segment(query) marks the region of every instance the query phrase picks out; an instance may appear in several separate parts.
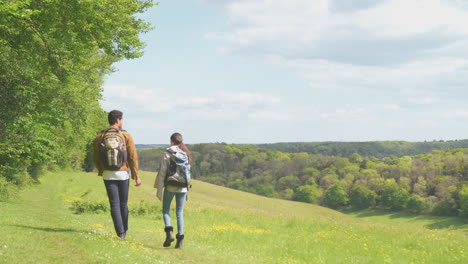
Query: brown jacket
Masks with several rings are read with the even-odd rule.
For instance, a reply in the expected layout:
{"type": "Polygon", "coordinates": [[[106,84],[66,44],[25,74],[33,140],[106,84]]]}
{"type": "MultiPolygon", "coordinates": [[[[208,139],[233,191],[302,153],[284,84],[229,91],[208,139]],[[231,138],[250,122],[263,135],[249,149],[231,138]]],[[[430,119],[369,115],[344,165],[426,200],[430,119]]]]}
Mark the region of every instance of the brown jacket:
{"type": "MultiPolygon", "coordinates": [[[[138,158],[136,149],[133,138],[129,133],[124,130],[120,130],[124,137],[127,150],[127,161],[118,171],[131,171],[131,175],[132,179],[138,179],[138,158]]],[[[94,163],[98,171],[98,176],[102,176],[104,168],[101,163],[99,155],[99,145],[105,133],[101,132],[101,133],[97,135],[93,143],[93,157],[94,163]]],[[[110,126],[109,128],[113,127],[118,128],[114,126],[110,126]]]]}

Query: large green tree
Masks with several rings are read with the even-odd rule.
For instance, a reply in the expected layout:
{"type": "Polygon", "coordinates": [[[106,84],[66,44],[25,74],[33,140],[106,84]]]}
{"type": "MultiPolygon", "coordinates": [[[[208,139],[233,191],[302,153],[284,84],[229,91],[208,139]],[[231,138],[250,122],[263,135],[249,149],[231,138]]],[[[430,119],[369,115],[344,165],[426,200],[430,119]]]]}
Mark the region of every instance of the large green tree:
{"type": "Polygon", "coordinates": [[[86,148],[96,131],[105,125],[105,114],[99,103],[101,96],[104,76],[112,71],[112,64],[122,59],[129,59],[141,56],[143,45],[138,34],[150,30],[150,25],[136,16],[154,4],[150,0],[5,0],[0,3],[0,169],[0,176],[12,182],[21,174],[28,173],[36,177],[40,168],[50,164],[65,166],[80,167],[86,155],[86,148]]]}

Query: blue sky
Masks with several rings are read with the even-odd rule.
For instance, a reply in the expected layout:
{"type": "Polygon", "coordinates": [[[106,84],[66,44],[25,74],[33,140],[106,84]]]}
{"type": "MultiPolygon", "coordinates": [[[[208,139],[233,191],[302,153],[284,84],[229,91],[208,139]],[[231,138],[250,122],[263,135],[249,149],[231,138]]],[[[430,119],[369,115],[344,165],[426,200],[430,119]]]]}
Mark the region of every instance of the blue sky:
{"type": "Polygon", "coordinates": [[[468,2],[456,0],[315,0],[161,0],[158,5],[148,11],[142,16],[154,25],[154,30],[141,36],[147,44],[143,58],[119,62],[114,66],[118,71],[106,77],[102,105],[105,110],[121,109],[125,118],[124,128],[133,135],[137,143],[167,143],[170,134],[176,131],[182,133],[188,143],[213,142],[248,143],[296,142],[301,141],[444,140],[468,138],[468,27],[468,2]]]}

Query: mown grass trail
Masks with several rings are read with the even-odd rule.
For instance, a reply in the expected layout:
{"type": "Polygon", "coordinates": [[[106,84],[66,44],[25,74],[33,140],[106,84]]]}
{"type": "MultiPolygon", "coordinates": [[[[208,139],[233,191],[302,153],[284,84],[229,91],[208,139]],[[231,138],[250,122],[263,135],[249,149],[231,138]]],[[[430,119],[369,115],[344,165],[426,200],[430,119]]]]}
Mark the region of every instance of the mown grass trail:
{"type": "Polygon", "coordinates": [[[131,187],[129,207],[131,211],[128,235],[125,243],[115,237],[109,212],[99,212],[108,207],[104,186],[101,179],[91,173],[61,172],[48,174],[41,179],[41,184],[23,192],[17,200],[0,204],[0,223],[3,231],[0,237],[0,263],[7,263],[468,263],[467,252],[467,224],[457,218],[404,215],[373,211],[353,212],[349,215],[314,205],[266,198],[200,182],[195,181],[187,203],[186,212],[186,238],[184,250],[167,249],[162,247],[164,233],[160,202],[156,200],[152,186],[155,174],[143,173],[143,186],[139,188],[131,187]],[[84,212],[76,215],[71,209],[73,207],[84,212]]]}

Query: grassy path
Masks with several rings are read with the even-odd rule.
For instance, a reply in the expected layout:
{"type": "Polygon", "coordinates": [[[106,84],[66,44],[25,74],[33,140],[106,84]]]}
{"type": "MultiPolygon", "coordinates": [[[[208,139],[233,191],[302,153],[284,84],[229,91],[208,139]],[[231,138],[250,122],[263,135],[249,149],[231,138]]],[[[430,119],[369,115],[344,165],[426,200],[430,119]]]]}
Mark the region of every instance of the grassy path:
{"type": "Polygon", "coordinates": [[[3,230],[0,240],[0,263],[127,263],[168,263],[160,261],[161,257],[155,254],[136,243],[131,241],[123,242],[116,239],[111,231],[112,224],[108,215],[74,215],[69,209],[69,204],[65,202],[66,191],[73,183],[72,177],[58,173],[49,175],[41,179],[42,184],[23,192],[18,200],[0,204],[1,213],[0,224],[3,230]],[[105,230],[104,225],[110,227],[105,230]]]}
{"type": "Polygon", "coordinates": [[[129,207],[131,211],[127,241],[120,241],[115,236],[109,212],[99,212],[99,208],[108,208],[103,181],[93,174],[74,172],[48,173],[41,179],[43,183],[23,192],[18,199],[5,203],[0,203],[0,223],[3,232],[0,236],[0,263],[468,263],[467,223],[457,218],[450,218],[367,212],[352,212],[348,215],[314,205],[271,199],[195,181],[186,206],[186,238],[184,250],[167,249],[162,247],[163,234],[163,224],[160,213],[161,206],[154,196],[152,185],[154,174],[143,173],[143,186],[139,188],[131,187],[129,207]],[[74,214],[70,208],[73,203],[84,206],[86,213],[74,214]]]}
{"type": "Polygon", "coordinates": [[[19,200],[8,203],[1,208],[2,216],[0,219],[0,223],[4,230],[1,240],[2,251],[1,249],[2,258],[6,262],[16,262],[19,258],[22,262],[33,263],[45,263],[64,262],[68,261],[73,262],[88,261],[88,259],[81,254],[85,248],[82,244],[82,235],[86,232],[65,209],[63,204],[57,196],[59,190],[63,187],[63,183],[50,178],[45,178],[43,184],[24,192],[21,196],[19,200]]]}

